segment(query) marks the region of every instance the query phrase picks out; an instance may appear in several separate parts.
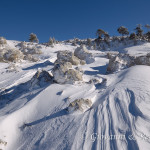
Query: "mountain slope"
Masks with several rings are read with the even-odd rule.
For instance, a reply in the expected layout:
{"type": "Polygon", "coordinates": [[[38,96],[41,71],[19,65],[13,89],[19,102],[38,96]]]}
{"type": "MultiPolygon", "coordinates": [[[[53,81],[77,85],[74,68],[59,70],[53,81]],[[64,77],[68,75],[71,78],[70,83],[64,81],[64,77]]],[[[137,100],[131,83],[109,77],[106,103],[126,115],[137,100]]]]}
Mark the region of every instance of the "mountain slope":
{"type": "MultiPolygon", "coordinates": [[[[28,84],[26,84],[32,77],[39,67],[50,72],[56,59],[56,51],[69,49],[68,50],[73,51],[77,47],[63,44],[52,48],[46,48],[42,46],[42,53],[40,62],[31,63],[27,62],[18,64],[21,70],[17,73],[13,72],[6,72],[7,63],[0,63],[1,73],[0,85],[2,87],[0,92],[1,96],[0,123],[0,139],[8,144],[0,143],[0,148],[8,150],[42,150],[40,149],[49,150],[81,150],[91,150],[118,150],[122,149],[127,150],[149,150],[150,146],[150,129],[149,131],[150,123],[150,67],[138,65],[123,70],[117,73],[105,75],[108,62],[105,51],[89,50],[95,56],[95,62],[81,66],[80,66],[84,72],[84,82],[80,82],[73,84],[64,84],[62,85],[55,83],[38,88],[28,90],[28,84]],[[66,109],[71,101],[80,98],[87,98],[92,100],[93,104],[92,108],[83,113],[76,112],[72,113],[68,113],[66,109]],[[88,83],[89,80],[95,78],[102,79],[106,79],[106,83],[102,84],[88,83]]],[[[131,53],[138,54],[137,47],[131,46],[133,47],[128,47],[128,52],[131,53]]],[[[138,45],[138,48],[145,54],[144,45],[138,45]]],[[[146,49],[150,47],[148,43],[146,49]]]]}

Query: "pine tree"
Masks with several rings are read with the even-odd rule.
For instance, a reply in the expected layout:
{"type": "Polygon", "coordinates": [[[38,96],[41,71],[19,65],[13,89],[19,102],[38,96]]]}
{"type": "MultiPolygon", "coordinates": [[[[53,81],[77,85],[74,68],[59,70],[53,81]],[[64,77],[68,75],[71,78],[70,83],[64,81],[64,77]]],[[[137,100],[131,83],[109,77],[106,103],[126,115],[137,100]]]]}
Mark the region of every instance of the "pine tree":
{"type": "Polygon", "coordinates": [[[51,39],[53,40],[53,44],[56,44],[56,41],[54,37],[51,39]]]}
{"type": "Polygon", "coordinates": [[[105,42],[109,42],[110,37],[108,33],[107,32],[104,34],[104,38],[105,42]]]}
{"type": "Polygon", "coordinates": [[[38,43],[39,41],[36,35],[37,34],[31,33],[29,37],[29,41],[31,42],[35,42],[38,43]]]}
{"type": "Polygon", "coordinates": [[[128,29],[126,27],[122,26],[120,26],[117,30],[119,34],[122,34],[122,36],[127,35],[129,34],[128,29]]]}
{"type": "Polygon", "coordinates": [[[102,29],[98,29],[96,33],[96,36],[98,36],[98,39],[102,39],[102,36],[107,33],[103,30],[102,29]]]}
{"type": "Polygon", "coordinates": [[[54,44],[54,39],[50,37],[48,42],[48,46],[52,46],[53,48],[54,44]]]}
{"type": "Polygon", "coordinates": [[[138,37],[142,37],[143,35],[142,25],[140,24],[139,23],[135,29],[136,33],[136,34],[138,37]]]}
{"type": "Polygon", "coordinates": [[[129,39],[131,40],[136,39],[136,34],[135,33],[131,33],[129,39]]]}

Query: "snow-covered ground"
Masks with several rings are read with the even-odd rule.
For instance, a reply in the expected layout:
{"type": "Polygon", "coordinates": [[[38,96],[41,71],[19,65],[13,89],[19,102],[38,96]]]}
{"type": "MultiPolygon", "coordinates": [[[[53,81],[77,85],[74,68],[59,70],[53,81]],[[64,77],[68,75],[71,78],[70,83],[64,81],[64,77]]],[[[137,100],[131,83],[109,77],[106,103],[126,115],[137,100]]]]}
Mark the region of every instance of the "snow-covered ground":
{"type": "MultiPolygon", "coordinates": [[[[140,65],[130,67],[113,74],[106,74],[107,66],[109,61],[106,57],[106,51],[90,50],[88,51],[93,54],[95,61],[92,63],[78,66],[84,71],[83,81],[72,84],[60,84],[54,83],[39,87],[40,88],[33,88],[28,85],[33,76],[39,69],[43,69],[51,73],[55,61],[57,56],[57,51],[64,50],[74,51],[77,46],[73,46],[70,44],[61,43],[63,44],[56,44],[53,48],[40,45],[42,53],[38,62],[33,62],[23,61],[17,64],[17,71],[9,71],[8,66],[11,64],[5,63],[0,63],[0,149],[7,150],[139,150],[150,150],[150,66],[140,65]],[[69,113],[66,109],[72,101],[80,98],[89,99],[93,102],[92,107],[84,112],[77,112],[69,113]],[[88,82],[93,79],[104,80],[104,83],[88,82]]],[[[142,55],[150,52],[150,43],[140,44],[142,45],[124,47],[119,51],[133,55],[142,55]]],[[[14,41],[8,41],[8,45],[14,48],[20,42],[14,41]]]]}

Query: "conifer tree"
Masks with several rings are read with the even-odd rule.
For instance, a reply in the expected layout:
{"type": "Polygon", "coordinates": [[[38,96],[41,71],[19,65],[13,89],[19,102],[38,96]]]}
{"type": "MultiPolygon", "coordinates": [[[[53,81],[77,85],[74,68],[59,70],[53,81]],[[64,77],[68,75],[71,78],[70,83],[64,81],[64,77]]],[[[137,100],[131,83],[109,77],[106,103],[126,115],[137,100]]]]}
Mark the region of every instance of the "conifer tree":
{"type": "Polygon", "coordinates": [[[31,42],[35,42],[38,43],[39,41],[36,35],[37,34],[31,33],[29,37],[29,41],[31,42]]]}

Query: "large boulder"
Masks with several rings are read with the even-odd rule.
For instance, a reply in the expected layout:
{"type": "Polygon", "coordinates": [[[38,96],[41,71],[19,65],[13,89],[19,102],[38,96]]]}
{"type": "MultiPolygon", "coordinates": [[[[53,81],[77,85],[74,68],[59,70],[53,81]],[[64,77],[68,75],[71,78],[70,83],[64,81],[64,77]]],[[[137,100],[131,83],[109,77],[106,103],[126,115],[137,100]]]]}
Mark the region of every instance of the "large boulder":
{"type": "Polygon", "coordinates": [[[57,59],[55,63],[59,63],[57,64],[65,62],[69,62],[73,65],[77,65],[81,64],[82,65],[86,63],[82,60],[81,60],[75,56],[74,55],[72,52],[65,50],[67,51],[58,51],[57,54],[57,59]]]}
{"type": "Polygon", "coordinates": [[[91,52],[90,54],[89,52],[85,46],[86,45],[82,45],[82,46],[76,48],[74,52],[74,55],[80,59],[85,61],[87,64],[92,63],[96,60],[94,58],[91,52]]]}
{"type": "Polygon", "coordinates": [[[116,72],[121,70],[132,66],[135,65],[134,59],[136,58],[131,56],[130,56],[127,54],[118,54],[117,56],[113,57],[109,60],[109,63],[107,69],[107,73],[111,73],[116,72]]]}
{"type": "Polygon", "coordinates": [[[53,82],[53,78],[47,71],[43,70],[38,70],[29,82],[30,88],[33,88],[40,87],[53,82]]]}
{"type": "Polygon", "coordinates": [[[80,98],[82,99],[77,99],[70,103],[67,109],[68,112],[71,113],[75,111],[85,112],[86,111],[92,107],[92,101],[90,99],[86,99],[80,98]]]}
{"type": "Polygon", "coordinates": [[[67,83],[71,83],[71,84],[75,82],[76,81],[82,81],[82,74],[81,72],[77,70],[72,68],[72,64],[69,62],[64,63],[64,61],[61,65],[61,63],[59,64],[55,64],[54,68],[53,68],[52,72],[54,79],[55,82],[62,84],[67,83]]]}

